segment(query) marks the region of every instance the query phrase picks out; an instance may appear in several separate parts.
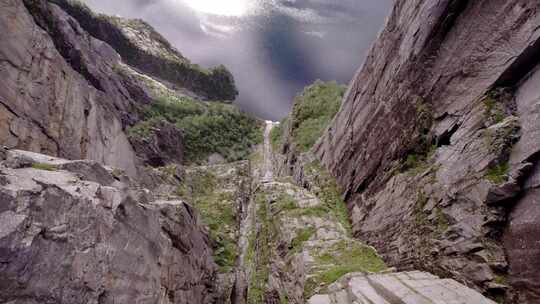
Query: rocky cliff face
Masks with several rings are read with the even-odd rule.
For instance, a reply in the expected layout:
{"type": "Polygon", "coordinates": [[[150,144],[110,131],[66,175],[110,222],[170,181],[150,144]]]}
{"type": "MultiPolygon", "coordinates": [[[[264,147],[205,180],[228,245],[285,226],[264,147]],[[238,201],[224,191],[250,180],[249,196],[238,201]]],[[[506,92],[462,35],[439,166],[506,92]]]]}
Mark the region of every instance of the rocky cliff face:
{"type": "Polygon", "coordinates": [[[179,198],[180,183],[189,181],[190,171],[183,168],[186,133],[172,122],[160,117],[148,117],[148,108],[159,103],[174,106],[206,109],[213,105],[218,116],[223,105],[207,102],[201,103],[193,99],[217,98],[232,99],[237,95],[232,76],[222,68],[209,72],[192,65],[147,25],[141,22],[98,16],[71,2],[36,0],[7,0],[0,3],[0,73],[2,79],[0,89],[0,168],[0,303],[222,303],[229,298],[232,288],[222,280],[220,255],[215,253],[220,249],[204,216],[200,219],[198,210],[179,198]],[[117,41],[124,44],[111,46],[101,37],[85,28],[84,16],[93,18],[112,35],[120,35],[117,41]],[[174,73],[171,78],[160,74],[153,77],[144,74],[159,71],[165,65],[173,65],[166,73],[174,73]],[[172,84],[155,78],[165,78],[172,84]]]}
{"type": "MultiPolygon", "coordinates": [[[[538,169],[540,146],[538,130],[540,98],[538,91],[537,65],[540,48],[540,4],[533,1],[416,1],[396,1],[390,17],[363,65],[352,82],[343,104],[332,125],[312,151],[339,181],[350,210],[354,235],[376,247],[390,265],[402,268],[416,267],[458,279],[494,297],[506,297],[520,303],[533,303],[539,300],[537,263],[539,249],[536,231],[538,224],[538,169]]],[[[299,170],[298,155],[288,155],[288,168],[299,170]]]]}
{"type": "Polygon", "coordinates": [[[0,72],[4,80],[0,86],[0,141],[7,147],[34,151],[69,159],[90,159],[126,170],[132,177],[136,177],[141,165],[161,166],[171,163],[183,163],[183,134],[172,124],[163,120],[153,127],[154,133],[143,142],[126,135],[128,129],[144,119],[144,108],[160,97],[155,94],[156,89],[169,94],[199,98],[234,99],[237,94],[231,74],[222,67],[209,72],[199,68],[183,57],[162,37],[149,26],[141,21],[132,21],[95,14],[83,6],[71,1],[33,1],[12,0],[3,2],[0,14],[0,23],[5,30],[0,35],[3,42],[0,46],[0,72]],[[161,82],[134,70],[145,72],[166,80],[161,82]]]}
{"type": "Polygon", "coordinates": [[[182,201],[158,199],[146,190],[132,186],[126,175],[92,161],[69,161],[29,152],[12,150],[4,151],[0,168],[0,284],[0,303],[206,303],[214,303],[217,293],[215,281],[217,268],[213,260],[209,239],[194,209],[182,201]]]}
{"type": "Polygon", "coordinates": [[[86,34],[74,20],[56,6],[44,1],[28,1],[34,17],[21,0],[4,1],[0,15],[0,22],[5,30],[0,34],[3,42],[0,47],[1,69],[3,79],[0,90],[1,124],[0,138],[3,145],[73,159],[87,158],[124,169],[135,175],[135,154],[123,130],[126,124],[137,120],[135,97],[144,104],[146,98],[136,90],[130,91],[121,78],[112,69],[120,60],[118,54],[106,44],[86,34]]]}

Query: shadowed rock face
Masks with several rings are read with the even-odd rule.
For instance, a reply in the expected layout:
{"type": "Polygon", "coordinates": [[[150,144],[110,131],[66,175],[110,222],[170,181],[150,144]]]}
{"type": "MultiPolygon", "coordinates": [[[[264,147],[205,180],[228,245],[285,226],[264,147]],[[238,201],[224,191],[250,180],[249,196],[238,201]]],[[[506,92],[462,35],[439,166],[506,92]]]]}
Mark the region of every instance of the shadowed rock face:
{"type": "MultiPolygon", "coordinates": [[[[517,290],[520,298],[531,303],[538,300],[534,290],[540,276],[524,269],[538,257],[538,241],[530,232],[537,223],[537,178],[531,167],[538,163],[538,98],[532,83],[538,88],[536,73],[528,76],[538,63],[540,29],[540,3],[529,1],[488,0],[482,1],[416,1],[396,1],[391,16],[363,65],[352,82],[341,109],[332,125],[313,150],[342,186],[351,212],[354,234],[378,249],[388,262],[401,268],[416,267],[462,280],[495,297],[510,296],[517,290]],[[521,237],[523,242],[508,242],[508,257],[502,240],[509,213],[518,204],[511,216],[509,239],[521,237]]],[[[295,167],[297,156],[288,156],[289,167],[295,167]]]]}
{"type": "Polygon", "coordinates": [[[90,161],[69,161],[34,153],[12,150],[7,152],[7,160],[0,165],[0,271],[0,302],[25,303],[212,303],[214,299],[214,281],[217,268],[214,264],[208,238],[193,208],[181,201],[155,200],[148,192],[131,187],[119,173],[90,161]]]}
{"type": "Polygon", "coordinates": [[[513,150],[511,161],[514,163],[527,162],[531,164],[531,168],[527,177],[522,180],[524,190],[521,197],[517,199],[509,219],[509,226],[505,235],[505,243],[510,264],[510,273],[513,284],[523,291],[519,299],[522,303],[533,300],[540,301],[540,276],[538,270],[540,266],[540,134],[540,74],[538,66],[534,72],[528,75],[518,86],[516,93],[516,101],[522,127],[522,137],[513,150]]]}
{"type": "Polygon", "coordinates": [[[124,126],[137,120],[136,107],[133,98],[137,95],[139,101],[144,102],[145,95],[127,90],[119,76],[113,72],[113,66],[121,60],[117,53],[106,44],[87,35],[74,20],[56,6],[44,1],[29,1],[34,17],[29,12],[21,0],[3,1],[0,16],[0,23],[5,30],[0,34],[3,42],[0,47],[0,72],[3,80],[0,86],[0,140],[4,145],[74,159],[87,158],[124,169],[134,176],[136,157],[123,130],[124,126]]]}
{"type": "MultiPolygon", "coordinates": [[[[163,122],[156,131],[159,136],[147,142],[141,142],[127,137],[124,131],[141,120],[141,110],[155,98],[146,83],[123,72],[127,68],[119,54],[108,44],[89,35],[78,22],[58,6],[48,1],[32,1],[10,0],[4,2],[0,14],[0,23],[5,30],[0,35],[3,42],[0,46],[0,74],[3,80],[0,86],[0,142],[7,147],[29,150],[70,159],[90,159],[125,170],[132,178],[138,174],[137,166],[142,163],[149,165],[163,165],[183,162],[183,138],[180,130],[163,122]]],[[[144,41],[149,44],[155,39],[157,45],[168,45],[160,35],[149,35],[144,41]]]]}

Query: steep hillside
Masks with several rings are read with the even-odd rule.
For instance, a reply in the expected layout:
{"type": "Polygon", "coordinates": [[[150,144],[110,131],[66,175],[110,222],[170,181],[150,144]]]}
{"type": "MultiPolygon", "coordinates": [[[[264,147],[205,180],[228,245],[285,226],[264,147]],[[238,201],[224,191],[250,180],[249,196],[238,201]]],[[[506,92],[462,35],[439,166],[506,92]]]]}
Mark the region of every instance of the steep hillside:
{"type": "Polygon", "coordinates": [[[147,23],[139,19],[134,20],[94,13],[79,0],[53,0],[57,4],[78,21],[82,28],[96,38],[109,44],[124,58],[126,63],[149,75],[156,77],[170,83],[179,88],[185,88],[207,99],[214,100],[234,100],[238,94],[232,74],[222,65],[211,70],[207,70],[193,64],[147,23]]]}
{"type": "Polygon", "coordinates": [[[44,303],[226,303],[230,300],[234,279],[228,281],[224,274],[235,265],[235,253],[222,238],[230,235],[223,233],[217,234],[208,212],[220,202],[218,198],[229,197],[225,204],[243,203],[229,192],[249,197],[250,183],[246,161],[253,146],[262,140],[261,121],[244,113],[230,103],[236,95],[232,75],[222,68],[209,72],[192,65],[145,23],[97,15],[76,4],[41,0],[6,0],[0,6],[0,77],[0,244],[0,303],[44,303]],[[245,161],[223,167],[225,179],[232,179],[219,189],[203,189],[210,194],[222,190],[224,196],[211,196],[204,200],[191,190],[203,186],[191,181],[197,169],[185,169],[184,165],[196,163],[220,163],[233,160],[245,161]],[[71,15],[77,12],[108,23],[107,33],[124,33],[116,41],[125,44],[112,46],[88,30],[71,15]],[[208,98],[225,99],[211,102],[202,100],[208,98]],[[235,185],[236,180],[246,181],[240,186],[235,185]],[[155,75],[159,71],[174,74],[155,75]],[[237,167],[240,173],[228,171],[237,167]]]}
{"type": "Polygon", "coordinates": [[[292,113],[280,124],[267,121],[263,136],[263,123],[230,104],[237,94],[232,75],[223,66],[209,71],[194,65],[145,22],[95,14],[82,3],[70,0],[4,0],[0,5],[0,259],[0,302],[16,304],[59,303],[269,304],[452,303],[536,303],[540,302],[540,2],[512,0],[396,0],[391,16],[348,89],[334,82],[315,82],[296,97],[292,113]]]}
{"type": "Polygon", "coordinates": [[[82,5],[72,1],[58,1],[61,7],[49,1],[9,1],[3,4],[0,21],[6,30],[1,33],[3,42],[0,46],[1,74],[4,78],[0,92],[0,140],[6,147],[29,150],[70,159],[91,159],[126,170],[135,179],[143,165],[157,166],[195,161],[205,161],[213,154],[236,160],[247,157],[247,150],[256,142],[258,121],[242,113],[233,106],[197,102],[198,94],[208,98],[221,98],[228,103],[237,95],[232,75],[222,68],[212,72],[204,71],[189,62],[149,26],[139,21],[132,21],[95,14],[82,5]],[[213,135],[221,131],[220,136],[228,140],[221,148],[200,153],[201,145],[206,148],[213,135]],[[225,133],[222,125],[231,120],[245,122],[225,133]],[[162,111],[180,109],[180,113],[154,116],[156,107],[162,111]],[[96,33],[86,26],[106,24],[108,28],[96,33]],[[181,79],[172,79],[158,73],[168,70],[181,79]],[[121,35],[113,38],[101,37],[103,33],[121,35]],[[158,78],[153,78],[138,71],[147,72],[158,78]],[[156,70],[145,68],[144,63],[156,70]],[[70,14],[80,18],[75,20],[70,14]],[[206,136],[198,136],[204,131],[206,136]]]}
{"type": "MultiPolygon", "coordinates": [[[[326,132],[311,151],[337,179],[348,205],[355,236],[375,247],[389,265],[403,269],[418,268],[457,279],[495,298],[522,303],[534,303],[540,300],[538,270],[538,173],[540,146],[539,126],[538,61],[540,49],[540,3],[533,1],[396,1],[391,16],[350,86],[339,112],[326,132]]],[[[298,181],[303,182],[304,154],[284,148],[287,154],[285,171],[292,172],[298,181]]]]}

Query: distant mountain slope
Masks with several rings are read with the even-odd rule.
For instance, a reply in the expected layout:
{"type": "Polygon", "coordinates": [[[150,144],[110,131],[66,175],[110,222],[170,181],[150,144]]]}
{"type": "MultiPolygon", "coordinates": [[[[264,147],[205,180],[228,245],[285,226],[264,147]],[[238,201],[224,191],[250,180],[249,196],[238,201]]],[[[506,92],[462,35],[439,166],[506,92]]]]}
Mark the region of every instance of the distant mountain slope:
{"type": "Polygon", "coordinates": [[[197,65],[193,64],[176,49],[151,26],[142,20],[138,19],[127,19],[94,13],[81,2],[74,0],[52,0],[78,21],[82,28],[94,37],[108,43],[120,54],[126,63],[141,71],[170,83],[179,88],[186,88],[206,99],[215,100],[234,100],[238,94],[232,74],[223,66],[208,70],[204,69],[197,65]]]}

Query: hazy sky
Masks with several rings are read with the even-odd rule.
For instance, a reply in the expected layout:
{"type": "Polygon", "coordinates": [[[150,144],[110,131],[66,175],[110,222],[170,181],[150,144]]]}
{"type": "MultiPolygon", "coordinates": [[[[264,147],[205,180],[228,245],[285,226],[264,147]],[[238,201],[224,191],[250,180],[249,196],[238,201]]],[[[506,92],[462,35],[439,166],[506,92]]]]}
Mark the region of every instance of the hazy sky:
{"type": "Polygon", "coordinates": [[[220,64],[227,66],[233,74],[240,92],[237,102],[242,108],[263,118],[277,120],[289,113],[294,97],[305,86],[317,79],[332,80],[347,84],[363,60],[367,51],[381,28],[392,4],[392,0],[83,0],[94,10],[108,14],[132,18],[141,18],[153,26],[171,42],[185,56],[195,63],[208,67],[220,64]]]}

